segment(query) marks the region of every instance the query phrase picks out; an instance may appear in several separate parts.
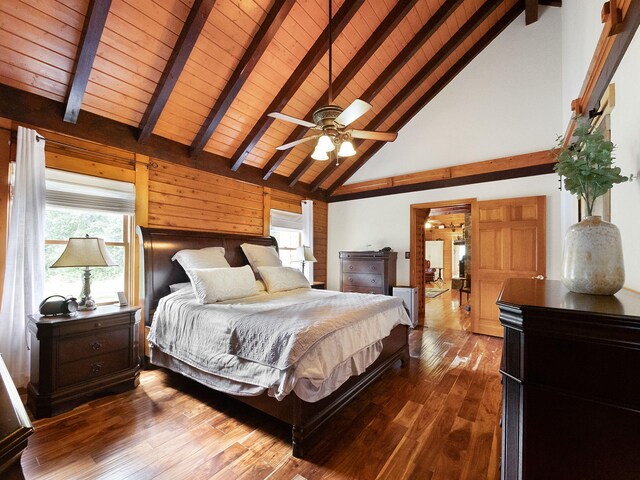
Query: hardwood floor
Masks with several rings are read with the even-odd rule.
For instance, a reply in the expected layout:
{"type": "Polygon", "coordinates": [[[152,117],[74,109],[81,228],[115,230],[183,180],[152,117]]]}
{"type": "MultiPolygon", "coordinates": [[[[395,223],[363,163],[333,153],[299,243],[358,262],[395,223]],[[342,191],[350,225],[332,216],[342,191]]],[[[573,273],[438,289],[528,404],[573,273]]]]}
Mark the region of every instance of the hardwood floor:
{"type": "Polygon", "coordinates": [[[442,287],[450,289],[439,296],[432,298],[425,298],[425,325],[430,328],[442,329],[469,330],[471,326],[471,318],[470,311],[465,310],[465,307],[470,306],[470,297],[463,293],[462,298],[462,304],[460,304],[460,297],[458,289],[452,290],[449,282],[442,287]]]}
{"type": "Polygon", "coordinates": [[[497,479],[499,474],[501,384],[498,370],[503,340],[454,330],[416,329],[411,334],[411,360],[406,368],[396,367],[371,386],[320,432],[304,461],[290,457],[290,429],[282,424],[178,375],[159,369],[141,372],[141,385],[133,391],[97,399],[63,415],[34,422],[36,430],[22,459],[25,477],[29,479],[268,479],[273,480],[364,479],[497,479]]]}

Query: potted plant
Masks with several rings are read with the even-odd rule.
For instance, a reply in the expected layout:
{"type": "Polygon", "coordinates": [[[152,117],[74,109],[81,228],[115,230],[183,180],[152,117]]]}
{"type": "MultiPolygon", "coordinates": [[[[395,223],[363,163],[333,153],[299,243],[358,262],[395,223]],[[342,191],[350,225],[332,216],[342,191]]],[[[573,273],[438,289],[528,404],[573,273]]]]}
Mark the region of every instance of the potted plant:
{"type": "Polygon", "coordinates": [[[624,283],[624,269],[621,238],[618,228],[614,225],[593,214],[595,200],[609,191],[615,184],[627,181],[628,177],[621,175],[621,168],[614,166],[613,152],[615,148],[612,142],[606,140],[600,131],[592,131],[587,121],[580,123],[574,131],[575,142],[563,148],[563,139],[558,140],[560,148],[554,169],[564,181],[565,189],[585,202],[587,216],[579,223],[571,226],[566,234],[563,255],[562,282],[571,291],[581,293],[611,295],[621,289],[624,283]]]}

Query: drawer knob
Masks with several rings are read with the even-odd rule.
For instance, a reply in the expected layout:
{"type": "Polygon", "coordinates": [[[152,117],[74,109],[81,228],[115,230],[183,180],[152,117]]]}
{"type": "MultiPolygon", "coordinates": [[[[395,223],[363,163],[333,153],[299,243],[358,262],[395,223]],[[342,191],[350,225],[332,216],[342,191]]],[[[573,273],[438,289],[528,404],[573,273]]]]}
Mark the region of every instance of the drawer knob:
{"type": "Polygon", "coordinates": [[[94,328],[95,327],[97,328],[102,326],[103,325],[99,322],[98,322],[94,324],[94,328]]]}
{"type": "Polygon", "coordinates": [[[91,373],[96,373],[100,372],[101,369],[104,364],[104,362],[99,362],[91,364],[91,373]]]}
{"type": "Polygon", "coordinates": [[[349,282],[353,282],[353,278],[350,277],[349,280],[349,282]]]}
{"type": "Polygon", "coordinates": [[[349,265],[349,269],[352,270],[354,268],[353,265],[349,265]]]}
{"type": "Polygon", "coordinates": [[[92,349],[92,350],[96,351],[101,349],[103,345],[102,344],[101,342],[97,341],[94,342],[90,345],[92,349]]]}
{"type": "Polygon", "coordinates": [[[374,284],[376,283],[376,279],[371,279],[371,283],[374,284]]]}

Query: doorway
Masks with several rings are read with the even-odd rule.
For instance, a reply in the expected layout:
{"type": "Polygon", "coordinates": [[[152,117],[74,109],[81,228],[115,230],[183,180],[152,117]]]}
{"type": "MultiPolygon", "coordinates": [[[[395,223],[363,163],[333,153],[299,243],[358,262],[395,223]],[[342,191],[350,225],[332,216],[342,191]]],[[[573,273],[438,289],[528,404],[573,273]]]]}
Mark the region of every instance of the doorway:
{"type": "Polygon", "coordinates": [[[470,276],[471,268],[471,213],[475,198],[416,205],[412,205],[412,238],[411,265],[412,284],[417,286],[422,293],[419,297],[422,304],[419,308],[423,325],[428,327],[467,330],[471,328],[471,280],[470,276]],[[416,247],[415,254],[413,248],[414,243],[416,247]]]}

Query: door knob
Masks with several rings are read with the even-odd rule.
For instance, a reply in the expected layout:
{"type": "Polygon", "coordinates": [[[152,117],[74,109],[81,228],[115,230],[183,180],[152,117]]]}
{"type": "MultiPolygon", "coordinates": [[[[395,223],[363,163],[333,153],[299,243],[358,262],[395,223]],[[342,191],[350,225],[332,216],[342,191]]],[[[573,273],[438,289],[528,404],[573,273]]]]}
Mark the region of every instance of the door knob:
{"type": "Polygon", "coordinates": [[[537,276],[533,276],[530,278],[534,279],[539,280],[544,280],[545,278],[545,276],[543,275],[538,275],[537,276]]]}

